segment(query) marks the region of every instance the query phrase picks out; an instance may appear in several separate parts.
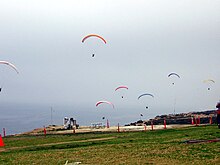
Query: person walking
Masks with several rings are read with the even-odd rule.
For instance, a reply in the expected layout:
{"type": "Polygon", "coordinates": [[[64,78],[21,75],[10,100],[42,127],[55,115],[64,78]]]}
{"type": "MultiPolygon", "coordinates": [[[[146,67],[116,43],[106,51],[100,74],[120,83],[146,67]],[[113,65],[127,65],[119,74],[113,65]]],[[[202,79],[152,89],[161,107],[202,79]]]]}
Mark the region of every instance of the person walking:
{"type": "Polygon", "coordinates": [[[216,106],[217,110],[217,123],[219,130],[220,128],[220,102],[218,102],[216,106]]]}

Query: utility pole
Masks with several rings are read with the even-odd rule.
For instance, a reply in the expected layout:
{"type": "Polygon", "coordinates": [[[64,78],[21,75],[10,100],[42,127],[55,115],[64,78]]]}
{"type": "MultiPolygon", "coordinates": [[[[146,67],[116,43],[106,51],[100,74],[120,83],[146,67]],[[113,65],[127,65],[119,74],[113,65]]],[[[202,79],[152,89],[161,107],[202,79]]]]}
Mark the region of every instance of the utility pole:
{"type": "Polygon", "coordinates": [[[174,116],[176,113],[176,96],[174,99],[174,116]]]}
{"type": "Polygon", "coordinates": [[[53,111],[52,106],[51,109],[51,127],[53,124],[53,117],[52,113],[53,111]]]}

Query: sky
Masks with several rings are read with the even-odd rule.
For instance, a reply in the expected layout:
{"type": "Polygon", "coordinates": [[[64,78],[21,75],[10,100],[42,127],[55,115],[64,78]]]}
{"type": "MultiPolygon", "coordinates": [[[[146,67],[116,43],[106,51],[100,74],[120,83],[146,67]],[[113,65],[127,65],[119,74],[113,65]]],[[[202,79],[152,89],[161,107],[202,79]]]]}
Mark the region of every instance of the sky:
{"type": "Polygon", "coordinates": [[[140,114],[144,114],[143,119],[148,119],[157,115],[166,114],[180,113],[213,109],[219,100],[220,85],[220,71],[218,61],[220,50],[220,1],[216,0],[140,0],[136,1],[128,0],[67,0],[63,1],[57,0],[20,0],[18,4],[17,0],[0,0],[0,59],[13,63],[19,69],[19,74],[9,67],[4,65],[0,65],[0,84],[2,88],[0,95],[0,117],[1,125],[8,124],[15,118],[19,121],[29,118],[37,121],[46,120],[45,124],[51,123],[51,113],[55,124],[62,124],[63,116],[75,117],[80,125],[85,125],[102,120],[103,115],[114,124],[120,123],[124,124],[140,120],[140,114]],[[107,45],[97,38],[89,38],[84,43],[80,42],[87,34],[97,34],[106,39],[107,45]],[[97,107],[95,105],[98,100],[108,100],[115,104],[115,109],[105,103],[97,107]],[[144,93],[152,93],[155,98],[145,97],[138,100],[138,96],[144,93]],[[181,78],[167,77],[170,72],[178,73],[181,78]],[[121,85],[128,85],[128,90],[114,90],[121,85]],[[215,83],[202,83],[207,79],[214,79],[215,83]],[[35,117],[42,114],[45,118],[35,117]],[[96,57],[90,57],[94,53],[96,57]]]}

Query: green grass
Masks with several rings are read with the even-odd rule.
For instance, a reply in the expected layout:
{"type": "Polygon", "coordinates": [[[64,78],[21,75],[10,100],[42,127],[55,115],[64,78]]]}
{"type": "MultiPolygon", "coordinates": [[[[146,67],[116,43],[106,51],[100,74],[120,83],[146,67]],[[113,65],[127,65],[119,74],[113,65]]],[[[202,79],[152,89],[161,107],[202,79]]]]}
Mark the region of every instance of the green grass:
{"type": "Polygon", "coordinates": [[[198,127],[193,127],[177,129],[157,130],[153,131],[139,132],[106,133],[91,133],[77,134],[61,135],[35,136],[7,137],[3,139],[6,146],[4,147],[5,151],[0,152],[0,164],[65,164],[66,161],[71,162],[81,161],[84,164],[133,164],[131,165],[140,164],[191,164],[189,163],[198,164],[220,164],[220,142],[187,144],[183,141],[190,140],[204,140],[220,138],[220,130],[215,126],[202,126],[198,127]]]}

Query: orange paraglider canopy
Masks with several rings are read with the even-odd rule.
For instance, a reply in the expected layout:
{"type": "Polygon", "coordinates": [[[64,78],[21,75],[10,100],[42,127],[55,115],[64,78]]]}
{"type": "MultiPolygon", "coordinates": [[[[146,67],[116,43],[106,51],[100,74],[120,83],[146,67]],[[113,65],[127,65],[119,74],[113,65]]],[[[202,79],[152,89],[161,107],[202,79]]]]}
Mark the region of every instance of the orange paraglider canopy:
{"type": "Polygon", "coordinates": [[[87,38],[93,37],[97,37],[102,40],[105,44],[107,43],[105,39],[99,35],[95,34],[90,34],[86,36],[82,39],[83,44],[84,42],[87,38]]]}

